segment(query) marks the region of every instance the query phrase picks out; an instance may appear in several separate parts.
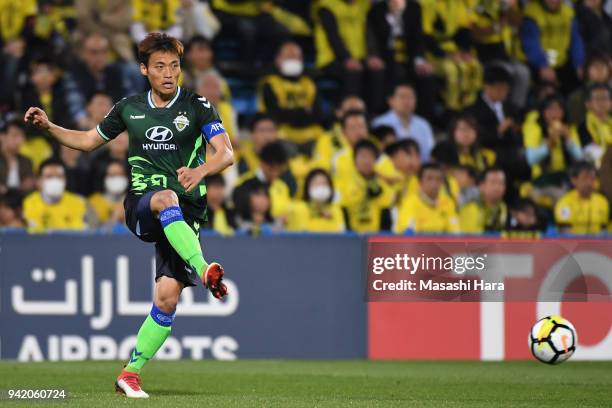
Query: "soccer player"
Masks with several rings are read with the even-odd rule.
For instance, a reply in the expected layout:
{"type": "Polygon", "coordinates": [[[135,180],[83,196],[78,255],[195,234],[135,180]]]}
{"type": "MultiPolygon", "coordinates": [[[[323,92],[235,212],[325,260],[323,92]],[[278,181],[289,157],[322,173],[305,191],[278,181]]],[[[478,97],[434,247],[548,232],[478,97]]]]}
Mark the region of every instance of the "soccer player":
{"type": "Polygon", "coordinates": [[[219,300],[228,293],[222,281],[224,270],[218,263],[206,263],[199,242],[199,224],[205,221],[206,201],[205,176],[217,173],[234,163],[232,146],[217,113],[206,98],[187,91],[178,86],[183,45],[176,39],[162,33],[150,33],[138,46],[141,73],[148,78],[151,88],[149,92],[121,99],[94,129],[83,131],[65,129],[51,122],[44,111],[36,107],[29,108],[24,119],[47,131],[63,145],[83,151],[91,151],[110,141],[127,129],[129,137],[129,162],[131,169],[131,185],[124,202],[127,226],[136,236],[145,242],[155,242],[157,268],[154,300],[151,311],[140,328],[135,348],[128,363],[116,380],[115,387],[117,392],[133,398],[147,398],[148,394],[141,389],[139,371],[155,354],[170,334],[179,297],[184,286],[196,286],[199,280],[219,300]],[[209,160],[205,162],[206,148],[211,148],[209,160]]]}

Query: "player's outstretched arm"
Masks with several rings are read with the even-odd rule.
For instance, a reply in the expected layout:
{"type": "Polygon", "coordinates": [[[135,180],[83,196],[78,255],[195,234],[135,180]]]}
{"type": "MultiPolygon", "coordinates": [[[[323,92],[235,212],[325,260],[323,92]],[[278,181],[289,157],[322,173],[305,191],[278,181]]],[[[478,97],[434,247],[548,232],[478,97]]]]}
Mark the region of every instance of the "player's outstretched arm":
{"type": "Polygon", "coordinates": [[[213,147],[214,151],[213,155],[205,163],[194,169],[182,167],[177,170],[178,180],[185,189],[188,192],[194,189],[205,176],[218,173],[234,163],[233,149],[227,133],[223,133],[212,138],[209,143],[213,147]]]}
{"type": "Polygon", "coordinates": [[[48,131],[60,144],[79,150],[88,152],[93,150],[105,143],[104,139],[100,136],[95,128],[87,131],[81,131],[66,129],[51,122],[45,112],[41,109],[36,107],[29,108],[24,117],[24,121],[31,123],[40,129],[48,131]]]}

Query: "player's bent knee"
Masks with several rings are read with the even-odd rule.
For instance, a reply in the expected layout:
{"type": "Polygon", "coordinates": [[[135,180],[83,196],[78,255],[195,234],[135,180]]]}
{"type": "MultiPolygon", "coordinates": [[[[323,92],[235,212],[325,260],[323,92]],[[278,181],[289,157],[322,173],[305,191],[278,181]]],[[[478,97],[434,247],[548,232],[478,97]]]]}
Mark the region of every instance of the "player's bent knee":
{"type": "Polygon", "coordinates": [[[176,309],[178,302],[178,296],[159,296],[155,301],[156,306],[161,310],[167,313],[173,313],[176,309]]]}
{"type": "Polygon", "coordinates": [[[179,200],[177,195],[174,191],[170,190],[161,190],[163,191],[156,192],[151,199],[151,209],[158,213],[167,208],[177,206],[179,205],[179,200]]]}

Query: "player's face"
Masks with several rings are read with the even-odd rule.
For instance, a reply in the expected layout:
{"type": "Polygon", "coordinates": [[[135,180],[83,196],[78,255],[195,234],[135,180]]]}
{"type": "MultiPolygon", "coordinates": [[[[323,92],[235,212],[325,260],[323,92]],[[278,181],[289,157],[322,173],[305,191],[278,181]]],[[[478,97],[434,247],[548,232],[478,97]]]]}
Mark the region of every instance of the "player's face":
{"type": "Polygon", "coordinates": [[[161,95],[174,95],[178,85],[178,80],[181,72],[180,61],[178,55],[170,52],[157,51],[152,53],[149,59],[148,66],[140,64],[141,73],[147,77],[152,89],[157,93],[161,95]]]}

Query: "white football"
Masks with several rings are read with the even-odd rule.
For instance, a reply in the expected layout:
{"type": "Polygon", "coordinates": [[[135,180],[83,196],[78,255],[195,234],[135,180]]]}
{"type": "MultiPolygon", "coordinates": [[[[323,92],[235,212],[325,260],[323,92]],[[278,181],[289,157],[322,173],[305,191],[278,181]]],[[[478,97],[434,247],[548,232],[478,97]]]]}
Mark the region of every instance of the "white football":
{"type": "Polygon", "coordinates": [[[576,331],[572,323],[560,316],[548,316],[537,321],[531,329],[529,337],[529,343],[530,349],[534,357],[540,361],[549,364],[558,364],[563,362],[570,358],[576,350],[577,342],[577,336],[576,331]]]}

